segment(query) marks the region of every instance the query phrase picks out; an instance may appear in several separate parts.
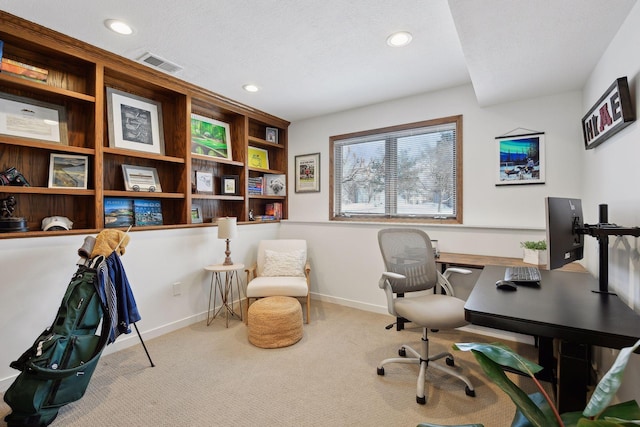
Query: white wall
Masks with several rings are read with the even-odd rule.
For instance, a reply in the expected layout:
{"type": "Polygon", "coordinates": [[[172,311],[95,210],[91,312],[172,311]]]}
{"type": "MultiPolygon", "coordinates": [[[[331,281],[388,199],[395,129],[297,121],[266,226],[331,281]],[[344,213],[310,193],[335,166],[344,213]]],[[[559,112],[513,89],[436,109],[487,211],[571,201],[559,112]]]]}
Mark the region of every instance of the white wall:
{"type": "MultiPolygon", "coordinates": [[[[290,177],[293,181],[294,156],[316,152],[321,152],[321,191],[317,193],[289,193],[289,220],[282,223],[281,236],[307,238],[314,257],[313,291],[319,296],[347,304],[386,312],[384,293],[376,287],[382,262],[377,243],[377,230],[390,224],[329,222],[329,136],[459,114],[463,114],[463,225],[420,225],[434,239],[438,239],[440,251],[515,257],[522,256],[519,241],[544,239],[545,216],[544,197],[548,195],[580,197],[582,192],[580,159],[583,149],[580,130],[581,94],[574,92],[487,108],[478,106],[471,86],[463,86],[435,93],[420,95],[294,123],[289,128],[290,177]],[[496,186],[496,169],[499,164],[495,138],[517,128],[546,132],[546,183],[542,185],[524,185],[496,186]]],[[[294,183],[290,181],[289,188],[294,188],[294,183]]]]}
{"type": "MultiPolygon", "coordinates": [[[[640,181],[640,168],[638,164],[640,157],[640,127],[637,121],[594,149],[583,152],[583,161],[584,166],[583,183],[584,192],[583,207],[587,219],[590,212],[592,222],[598,222],[598,204],[608,204],[610,222],[625,226],[640,226],[640,193],[636,186],[640,181]]],[[[636,4],[623,25],[594,70],[583,92],[582,111],[587,112],[617,78],[626,76],[629,81],[633,104],[637,117],[640,98],[638,89],[640,82],[640,57],[630,52],[629,47],[640,44],[640,4],[636,4]]],[[[640,254],[638,249],[639,239],[627,237],[612,237],[610,241],[609,260],[609,278],[610,288],[616,291],[636,312],[640,313],[640,254]]],[[[628,367],[618,396],[622,401],[632,399],[640,400],[638,389],[640,382],[640,357],[634,354],[628,367]]],[[[587,265],[595,276],[598,272],[598,253],[596,245],[592,244],[588,248],[586,255],[587,265]]],[[[608,367],[616,353],[604,349],[600,354],[603,369],[608,367]]]]}
{"type": "MultiPolygon", "coordinates": [[[[122,260],[142,318],[137,324],[144,339],[149,339],[206,318],[209,295],[210,275],[202,268],[206,265],[220,263],[224,260],[225,241],[217,239],[217,228],[212,226],[187,229],[131,232],[130,241],[122,260]],[[173,297],[173,282],[181,282],[182,294],[173,297]]],[[[18,358],[54,319],[61,300],[79,261],[77,250],[83,243],[84,235],[15,239],[0,239],[0,348],[0,390],[5,390],[19,372],[9,367],[10,362],[18,358]]],[[[239,236],[231,241],[231,256],[234,262],[249,265],[254,262],[258,240],[277,238],[278,224],[239,225],[239,236]]],[[[140,344],[135,331],[131,334],[119,337],[117,341],[106,349],[105,354],[132,345],[140,344]]],[[[140,358],[145,359],[144,351],[140,346],[140,358]]]]}
{"type": "Polygon", "coordinates": [[[294,155],[321,152],[321,193],[291,194],[289,198],[289,218],[293,220],[314,221],[327,221],[329,216],[329,136],[461,114],[463,115],[463,202],[464,222],[465,226],[544,227],[544,197],[548,195],[559,196],[565,195],[580,196],[581,188],[580,176],[582,170],[580,162],[575,161],[582,152],[580,122],[574,117],[581,117],[581,93],[575,92],[481,109],[477,104],[472,86],[463,86],[439,92],[410,97],[358,109],[293,123],[289,130],[290,177],[293,176],[294,155]],[[498,163],[496,137],[518,128],[545,132],[546,160],[546,185],[525,185],[495,186],[498,163]]]}

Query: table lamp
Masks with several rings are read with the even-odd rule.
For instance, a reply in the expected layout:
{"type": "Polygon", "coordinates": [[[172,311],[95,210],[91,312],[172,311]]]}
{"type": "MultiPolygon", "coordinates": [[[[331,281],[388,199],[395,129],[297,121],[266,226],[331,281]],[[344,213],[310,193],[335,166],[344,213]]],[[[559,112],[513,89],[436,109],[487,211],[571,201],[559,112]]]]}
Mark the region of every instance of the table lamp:
{"type": "Polygon", "coordinates": [[[226,248],[225,253],[226,257],[222,265],[232,265],[233,263],[230,257],[231,252],[229,247],[230,239],[237,237],[237,217],[227,217],[223,218],[217,218],[218,232],[218,239],[226,239],[226,248]]]}

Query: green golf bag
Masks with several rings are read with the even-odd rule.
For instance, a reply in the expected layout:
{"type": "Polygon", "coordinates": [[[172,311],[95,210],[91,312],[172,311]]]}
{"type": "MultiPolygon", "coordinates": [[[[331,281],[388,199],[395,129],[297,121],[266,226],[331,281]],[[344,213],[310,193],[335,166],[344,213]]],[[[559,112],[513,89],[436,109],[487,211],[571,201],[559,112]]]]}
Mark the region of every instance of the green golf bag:
{"type": "Polygon", "coordinates": [[[110,322],[102,317],[106,311],[99,293],[97,271],[91,268],[80,266],[69,283],[53,324],[43,332],[26,352],[10,365],[21,372],[4,395],[4,400],[12,409],[11,413],[5,417],[8,427],[21,426],[47,426],[55,419],[61,407],[79,399],[83,396],[103,350],[108,343],[110,322]],[[102,323],[100,335],[96,334],[98,326],[102,323]]]}

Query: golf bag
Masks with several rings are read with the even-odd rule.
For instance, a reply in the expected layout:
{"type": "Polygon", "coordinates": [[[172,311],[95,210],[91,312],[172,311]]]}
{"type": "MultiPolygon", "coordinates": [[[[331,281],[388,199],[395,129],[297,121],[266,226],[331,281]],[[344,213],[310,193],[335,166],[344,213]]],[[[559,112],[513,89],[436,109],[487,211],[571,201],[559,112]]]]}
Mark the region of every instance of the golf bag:
{"type": "Polygon", "coordinates": [[[100,296],[98,274],[95,269],[79,265],[68,286],[53,324],[43,332],[26,352],[10,365],[21,372],[4,395],[5,402],[12,408],[12,412],[4,418],[8,426],[47,426],[55,419],[61,407],[79,399],[83,396],[103,350],[108,343],[110,332],[110,322],[102,316],[107,311],[100,296]],[[102,324],[100,335],[96,334],[99,324],[102,324]]]}

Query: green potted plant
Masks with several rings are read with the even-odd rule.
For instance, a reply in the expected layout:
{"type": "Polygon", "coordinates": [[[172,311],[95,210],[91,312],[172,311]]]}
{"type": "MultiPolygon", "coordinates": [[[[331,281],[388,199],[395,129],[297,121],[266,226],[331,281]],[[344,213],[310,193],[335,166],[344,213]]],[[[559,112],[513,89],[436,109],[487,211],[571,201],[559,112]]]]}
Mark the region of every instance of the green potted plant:
{"type": "Polygon", "coordinates": [[[546,264],[546,253],[547,245],[545,240],[538,241],[524,241],[520,243],[524,250],[523,261],[527,263],[539,265],[540,264],[546,264]]]}
{"type": "Polygon", "coordinates": [[[611,368],[598,383],[585,409],[581,412],[559,413],[553,402],[537,379],[534,374],[540,371],[542,367],[522,357],[503,344],[467,343],[458,343],[453,346],[455,350],[471,351],[486,375],[507,393],[518,409],[511,427],[525,427],[529,426],[540,427],[558,426],[565,427],[599,427],[640,425],[640,408],[635,400],[609,406],[621,383],[624,370],[632,353],[640,346],[640,339],[633,346],[624,348],[620,352],[611,368]],[[541,392],[528,395],[509,379],[503,369],[503,365],[521,371],[532,379],[541,392]]]}

